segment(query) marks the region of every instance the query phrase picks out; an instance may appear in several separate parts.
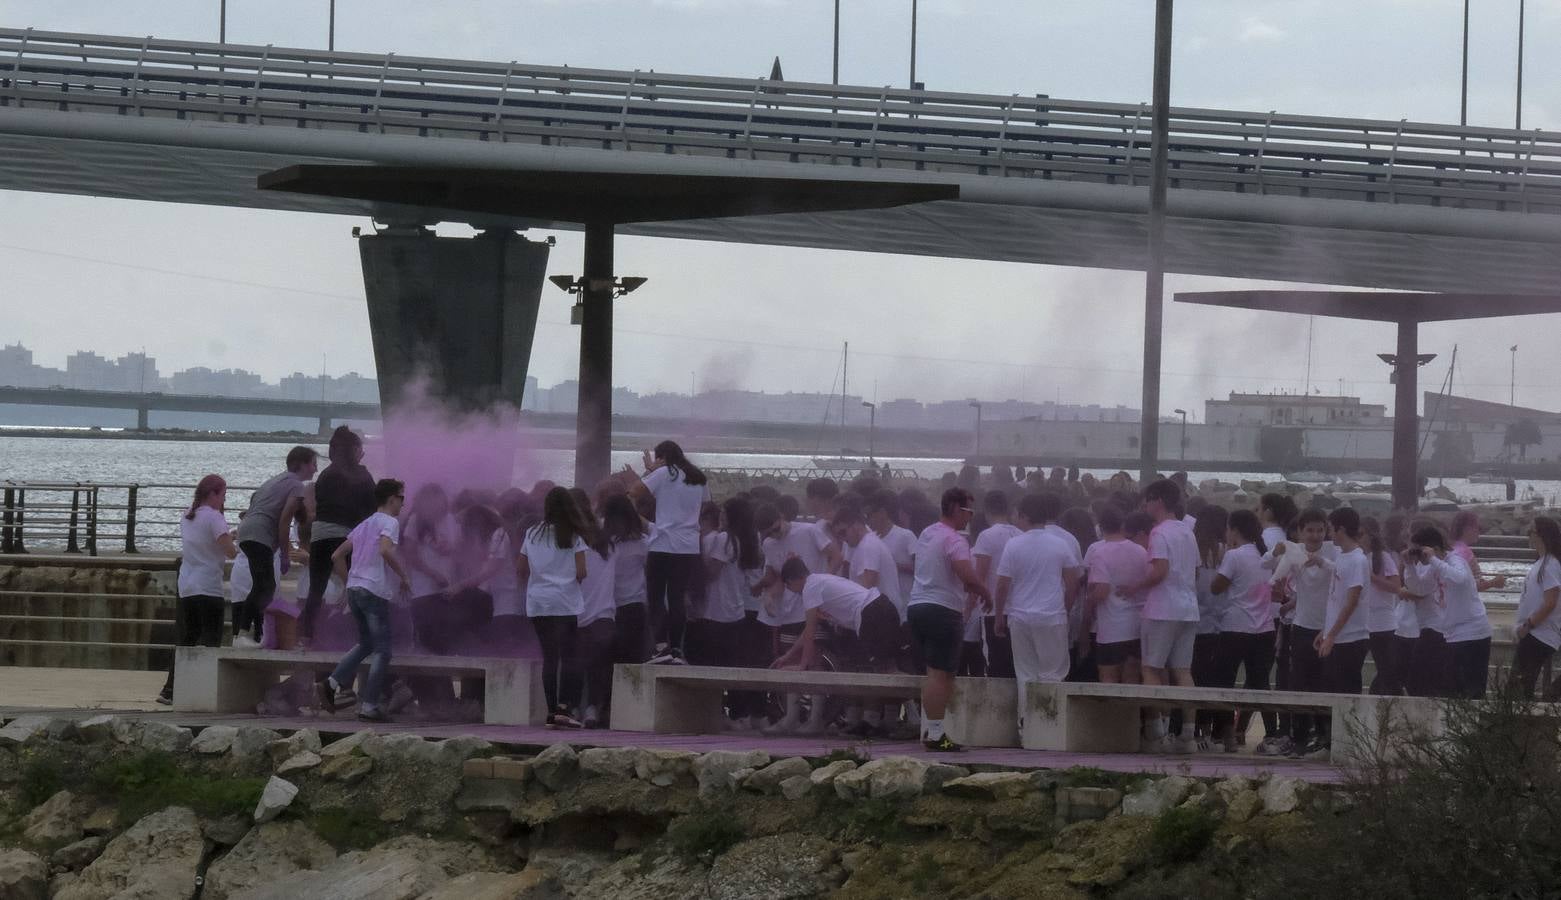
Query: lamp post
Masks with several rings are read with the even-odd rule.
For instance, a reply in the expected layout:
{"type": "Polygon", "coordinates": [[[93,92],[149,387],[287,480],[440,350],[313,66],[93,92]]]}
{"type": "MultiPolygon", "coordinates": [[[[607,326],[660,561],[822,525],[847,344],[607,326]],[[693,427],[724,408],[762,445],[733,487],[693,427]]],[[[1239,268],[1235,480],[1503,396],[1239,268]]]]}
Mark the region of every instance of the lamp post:
{"type": "Polygon", "coordinates": [[[1516,354],[1518,349],[1518,345],[1514,345],[1510,348],[1511,358],[1509,394],[1509,406],[1515,406],[1515,370],[1516,354]]]}
{"type": "Polygon", "coordinates": [[[1178,459],[1184,461],[1186,457],[1187,439],[1187,412],[1183,409],[1176,409],[1172,411],[1181,416],[1181,430],[1179,452],[1178,459]]]}
{"type": "Polygon", "coordinates": [[[868,408],[870,413],[869,440],[869,462],[875,463],[875,450],[874,446],[875,434],[876,404],[872,402],[863,401],[862,406],[868,408]]]}
{"type": "Polygon", "coordinates": [[[981,449],[981,433],[982,411],[982,403],[977,400],[970,400],[969,405],[975,409],[975,447],[973,456],[979,456],[981,449]]]}
{"type": "Polygon", "coordinates": [[[579,298],[571,310],[571,323],[580,325],[580,359],[576,430],[575,484],[595,484],[610,472],[612,417],[612,301],[637,289],[647,281],[644,277],[612,277],[612,228],[588,222],[586,233],[585,271],[583,276],[555,275],[548,278],[555,286],[579,298]]]}

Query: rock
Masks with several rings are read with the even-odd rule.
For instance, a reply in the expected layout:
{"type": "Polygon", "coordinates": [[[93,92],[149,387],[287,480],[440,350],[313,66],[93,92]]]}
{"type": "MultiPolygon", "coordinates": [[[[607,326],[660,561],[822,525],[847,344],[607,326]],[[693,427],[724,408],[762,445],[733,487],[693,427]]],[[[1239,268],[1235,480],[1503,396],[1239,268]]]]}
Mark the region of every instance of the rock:
{"type": "Polygon", "coordinates": [[[578,756],[579,769],[583,776],[594,777],[611,777],[629,779],[634,777],[636,762],[639,750],[631,747],[622,748],[592,748],[580,752],[578,756]]]}
{"type": "Polygon", "coordinates": [[[760,769],[770,763],[770,755],[764,751],[754,750],[745,752],[723,751],[714,751],[700,755],[693,763],[692,768],[701,796],[708,796],[732,790],[731,774],[740,769],[760,769]]]}
{"type": "Polygon", "coordinates": [[[442,762],[457,765],[468,759],[490,753],[495,749],[493,744],[485,739],[471,735],[461,735],[432,743],[431,748],[436,758],[442,762]]]}
{"type": "Polygon", "coordinates": [[[272,776],[264,787],[262,795],[253,814],[254,821],[259,825],[274,819],[293,802],[299,792],[297,786],[279,777],[272,776]]]}
{"type": "Polygon", "coordinates": [[[578,897],[589,883],[609,867],[623,859],[620,854],[606,851],[567,849],[542,847],[534,850],[528,858],[526,870],[533,871],[556,880],[570,897],[578,897]]]}
{"type": "Polygon", "coordinates": [[[281,735],[272,729],[256,726],[239,726],[231,744],[230,751],[234,756],[247,759],[262,754],[272,742],[281,739],[281,735]]]}
{"type": "Polygon", "coordinates": [[[839,886],[846,873],[836,865],[836,855],[832,845],[821,837],[799,834],[781,834],[744,841],[734,846],[715,861],[708,876],[711,900],[799,900],[824,896],[839,886]]]}
{"type": "Polygon", "coordinates": [[[142,818],[123,834],[109,842],[101,854],[72,881],[55,895],[56,900],[97,900],[191,896],[195,889],[198,868],[204,851],[204,841],[194,812],[187,808],[172,807],[142,818]]]}
{"type": "Polygon", "coordinates": [[[17,849],[0,849],[0,896],[9,900],[44,900],[48,895],[48,868],[43,860],[31,853],[17,849]]]}
{"type": "Polygon", "coordinates": [[[689,900],[706,900],[710,897],[707,873],[703,865],[689,862],[675,855],[659,857],[653,863],[633,854],[605,868],[586,884],[572,893],[573,900],[689,900]]]}
{"type": "Polygon", "coordinates": [[[1194,781],[1183,776],[1170,776],[1162,779],[1152,780],[1141,783],[1122,799],[1122,814],[1132,816],[1157,816],[1166,810],[1179,805],[1187,798],[1193,787],[1194,781]]]}
{"type": "Polygon", "coordinates": [[[174,753],[185,751],[191,746],[193,739],[193,732],[189,729],[153,719],[149,719],[141,722],[137,743],[142,747],[150,750],[174,753]]]}
{"type": "Polygon", "coordinates": [[[863,767],[858,767],[837,774],[832,780],[836,794],[840,799],[850,801],[866,799],[870,789],[872,773],[863,767]]]}
{"type": "Polygon", "coordinates": [[[797,775],[786,779],[780,783],[780,793],[785,799],[794,801],[802,799],[812,792],[814,785],[808,776],[797,775]]]}
{"type": "Polygon", "coordinates": [[[809,777],[812,784],[819,787],[830,787],[839,776],[856,769],[858,765],[854,760],[835,760],[811,771],[809,777]]]}
{"type": "Polygon", "coordinates": [[[63,894],[69,886],[76,882],[80,877],[78,873],[72,872],[64,872],[53,876],[48,882],[48,896],[57,897],[63,894]]]}
{"type": "Polygon", "coordinates": [[[519,873],[504,873],[482,872],[462,875],[423,895],[418,900],[560,900],[564,895],[559,881],[549,872],[539,868],[529,867],[519,873]]]}
{"type": "Polygon", "coordinates": [[[695,753],[677,750],[650,749],[641,751],[637,757],[635,773],[637,778],[659,787],[670,787],[681,784],[690,786],[694,785],[693,764],[697,757],[695,753]]]}
{"type": "MultiPolygon", "coordinates": [[[[107,839],[100,836],[87,837],[58,849],[50,856],[49,863],[52,870],[77,871],[84,868],[100,855],[107,843],[107,839]]],[[[1,889],[0,896],[6,896],[1,889]]]]}
{"type": "Polygon", "coordinates": [[[564,743],[554,743],[531,760],[533,777],[550,790],[557,791],[568,785],[574,778],[578,769],[578,757],[572,747],[564,743]]]}
{"type": "Polygon", "coordinates": [[[862,868],[872,856],[872,850],[864,848],[858,848],[841,852],[840,864],[846,873],[851,874],[862,868]]]}
{"type": "Polygon", "coordinates": [[[806,778],[811,775],[812,768],[806,760],[799,757],[791,757],[778,760],[760,769],[749,776],[742,784],[742,789],[759,793],[772,795],[780,793],[782,781],[792,778],[806,778]]]}
{"type": "Polygon", "coordinates": [[[401,733],[372,734],[365,739],[360,748],[365,755],[376,760],[406,760],[411,759],[426,760],[429,756],[424,740],[415,734],[401,733]]]}
{"type": "Polygon", "coordinates": [[[1055,796],[1055,810],[1058,821],[1063,824],[1102,819],[1118,809],[1122,799],[1122,791],[1111,788],[1085,787],[1058,787],[1055,796]]]}
{"type": "Polygon", "coordinates": [[[1225,814],[1226,819],[1235,824],[1239,824],[1249,821],[1262,809],[1263,803],[1261,798],[1256,791],[1248,789],[1228,798],[1225,814]]]}
{"type": "Polygon", "coordinates": [[[373,734],[368,731],[359,731],[335,741],[318,751],[322,758],[328,760],[341,756],[351,755],[357,752],[365,740],[373,734]]]}
{"type": "Polygon", "coordinates": [[[1017,772],[985,772],[954,779],[944,784],[941,790],[954,796],[986,801],[1014,799],[1036,791],[1035,784],[1028,774],[1017,772]]]}
{"type": "Polygon", "coordinates": [[[46,739],[54,741],[74,741],[77,737],[77,729],[75,719],[57,717],[50,719],[45,733],[46,739]]]}
{"type": "Polygon", "coordinates": [[[23,821],[24,835],[27,841],[34,844],[57,844],[74,842],[82,838],[84,831],[83,824],[95,806],[91,800],[76,795],[69,791],[59,791],[30,812],[23,821]]]}
{"type": "Polygon", "coordinates": [[[1217,795],[1228,805],[1233,797],[1247,791],[1255,789],[1254,783],[1248,778],[1241,776],[1231,776],[1215,784],[1214,789],[1217,795]]]}
{"type": "Polygon", "coordinates": [[[202,729],[194,738],[190,746],[192,752],[205,755],[216,755],[226,753],[232,748],[239,729],[235,726],[221,725],[213,725],[202,729]]]}
{"type": "Polygon", "coordinates": [[[874,799],[904,799],[921,795],[927,774],[928,764],[909,757],[891,756],[872,760],[852,771],[838,777],[834,782],[837,794],[844,799],[858,799],[864,796],[874,799]]]}
{"type": "Polygon", "coordinates": [[[415,837],[402,837],[384,843],[371,850],[346,854],[319,870],[299,870],[230,896],[237,900],[414,900],[446,884],[453,878],[475,871],[494,868],[494,862],[484,851],[470,846],[415,837]]]}
{"type": "Polygon", "coordinates": [[[338,755],[327,760],[320,769],[319,774],[327,780],[340,781],[350,785],[358,783],[372,771],[374,761],[364,756],[338,755]]]}
{"type": "Polygon", "coordinates": [[[203,835],[214,844],[225,847],[231,847],[237,845],[251,829],[252,820],[250,816],[231,815],[216,819],[202,820],[201,825],[203,835]]]}
{"type": "Polygon", "coordinates": [[[739,790],[744,782],[758,770],[754,768],[745,767],[733,770],[728,774],[727,779],[726,790],[731,791],[735,791],[739,790]]]}
{"type": "Polygon", "coordinates": [[[13,720],[0,729],[0,746],[18,746],[34,740],[46,739],[50,721],[50,717],[35,715],[24,715],[13,720]]]}
{"type": "Polygon", "coordinates": [[[227,853],[209,867],[206,876],[202,900],[222,900],[273,881],[302,869],[321,869],[333,863],[338,856],[333,848],[301,822],[269,822],[253,828],[227,853]]]}
{"type": "Polygon", "coordinates": [[[960,766],[942,763],[929,763],[923,778],[922,788],[924,792],[938,791],[947,782],[972,774],[968,768],[960,766]]]}
{"type": "Polygon", "coordinates": [[[292,735],[269,743],[265,748],[274,766],[305,752],[317,753],[322,749],[319,734],[313,729],[306,728],[295,731],[292,735]]]}
{"type": "Polygon", "coordinates": [[[83,832],[89,836],[105,836],[112,835],[120,829],[119,814],[117,808],[111,806],[97,807],[83,822],[83,832]]]}
{"type": "Polygon", "coordinates": [[[1296,810],[1301,802],[1301,796],[1305,791],[1307,786],[1305,782],[1298,778],[1282,776],[1273,776],[1266,781],[1258,791],[1262,804],[1263,813],[1271,815],[1283,814],[1296,810]]]}
{"type": "Polygon", "coordinates": [[[296,754],[282,762],[276,769],[276,774],[285,775],[295,772],[311,769],[321,764],[322,760],[317,753],[306,750],[296,754]]]}

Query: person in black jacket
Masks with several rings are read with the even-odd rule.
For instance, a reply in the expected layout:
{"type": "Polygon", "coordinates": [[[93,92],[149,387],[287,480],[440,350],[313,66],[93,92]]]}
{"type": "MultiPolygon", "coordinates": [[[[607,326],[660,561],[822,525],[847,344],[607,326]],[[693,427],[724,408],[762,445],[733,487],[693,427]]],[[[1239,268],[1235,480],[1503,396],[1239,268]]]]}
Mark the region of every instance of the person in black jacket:
{"type": "Polygon", "coordinates": [[[301,617],[299,635],[301,642],[312,640],[315,620],[332,571],[331,556],[345,540],[352,529],[376,511],[375,479],[362,463],[364,452],[362,437],[343,424],[332,433],[328,448],[329,465],[316,478],[313,491],[315,510],[310,537],[310,588],[301,617]]]}

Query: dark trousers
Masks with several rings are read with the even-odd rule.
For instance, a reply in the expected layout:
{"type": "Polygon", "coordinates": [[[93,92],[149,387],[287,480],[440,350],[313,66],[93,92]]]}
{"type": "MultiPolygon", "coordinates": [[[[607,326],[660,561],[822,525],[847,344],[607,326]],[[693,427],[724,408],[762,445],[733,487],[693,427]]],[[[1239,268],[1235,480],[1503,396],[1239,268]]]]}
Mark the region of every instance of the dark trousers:
{"type": "Polygon", "coordinates": [[[1483,699],[1487,691],[1489,674],[1489,663],[1492,640],[1488,638],[1447,643],[1450,673],[1452,677],[1451,696],[1468,699],[1483,699]]]}
{"type": "MultiPolygon", "coordinates": [[[[473,588],[452,595],[441,592],[414,598],[411,605],[412,632],[416,646],[431,654],[446,655],[476,651],[484,639],[486,629],[492,618],[492,597],[486,592],[473,588]]],[[[455,696],[450,679],[442,676],[412,676],[408,683],[421,705],[430,709],[449,706],[454,703],[455,696]]],[[[483,682],[481,678],[462,679],[462,698],[468,700],[481,699],[483,695],[483,682]]]]}
{"type": "Polygon", "coordinates": [[[312,541],[309,546],[310,557],[309,563],[310,589],[301,612],[299,623],[299,635],[301,639],[312,640],[315,620],[333,571],[333,563],[332,556],[340,546],[346,542],[346,538],[328,538],[312,541]]]}
{"type": "Polygon", "coordinates": [[[1555,650],[1536,638],[1532,634],[1528,634],[1517,644],[1513,676],[1520,698],[1534,700],[1539,678],[1545,664],[1554,655],[1555,650]]]}
{"type": "MultiPolygon", "coordinates": [[[[1321,692],[1325,690],[1326,682],[1324,677],[1322,661],[1315,648],[1314,643],[1320,631],[1292,624],[1290,639],[1291,671],[1290,690],[1304,692],[1321,692]]],[[[1298,745],[1304,745],[1316,732],[1320,732],[1328,725],[1322,718],[1313,714],[1291,713],[1291,740],[1298,745]]]]}
{"type": "MultiPolygon", "coordinates": [[[[1218,635],[1212,685],[1219,687],[1235,687],[1238,672],[1245,670],[1244,688],[1251,690],[1268,690],[1270,686],[1270,673],[1274,666],[1275,654],[1274,632],[1254,634],[1235,632],[1224,632],[1218,635]]],[[[1263,712],[1265,734],[1270,736],[1280,734],[1274,712],[1263,712]]],[[[1235,722],[1232,712],[1216,713],[1216,728],[1221,729],[1229,728],[1235,722]]]]}
{"type": "MultiPolygon", "coordinates": [[[[1195,686],[1215,686],[1219,643],[1221,635],[1218,633],[1196,634],[1191,670],[1195,686]]],[[[1215,711],[1198,709],[1195,721],[1197,728],[1206,734],[1210,733],[1216,722],[1218,717],[1215,711]]]]}
{"type": "Polygon", "coordinates": [[[614,663],[639,664],[643,663],[650,657],[649,634],[646,603],[633,603],[616,608],[614,651],[614,663]]]}
{"type": "MultiPolygon", "coordinates": [[[[176,646],[193,646],[220,647],[222,642],[225,600],[218,596],[197,595],[178,598],[176,609],[176,646]]],[[[174,669],[175,661],[171,659],[163,693],[172,697],[174,681],[174,669]]]]}
{"type": "MultiPolygon", "coordinates": [[[[742,667],[765,668],[773,661],[772,642],[768,627],[759,621],[757,612],[749,611],[738,625],[736,642],[739,651],[730,665],[742,667]]],[[[762,692],[746,691],[732,691],[727,694],[728,711],[734,720],[765,715],[768,707],[765,696],[762,692]]]]}
{"type": "Polygon", "coordinates": [[[251,572],[252,586],[244,601],[235,611],[237,634],[247,630],[252,632],[252,636],[258,641],[262,635],[264,612],[273,598],[277,587],[274,566],[275,549],[255,541],[242,541],[239,546],[247,561],[251,572]]]}
{"type": "Polygon", "coordinates": [[[539,616],[530,618],[541,645],[543,665],[543,684],[545,697],[550,712],[561,708],[573,711],[579,704],[581,688],[581,673],[577,651],[577,616],[539,616]]]}
{"type": "Polygon", "coordinates": [[[1363,688],[1363,665],[1370,646],[1370,640],[1360,640],[1347,643],[1336,643],[1328,657],[1322,660],[1326,691],[1331,693],[1360,694],[1363,688]]]}
{"type": "Polygon", "coordinates": [[[986,645],[986,656],[985,675],[989,677],[1002,678],[1015,678],[1015,673],[1012,654],[1012,645],[1009,635],[997,635],[995,629],[996,616],[984,616],[983,621],[986,645]]]}
{"type": "MultiPolygon", "coordinates": [[[[1274,689],[1278,691],[1292,690],[1291,668],[1292,662],[1293,625],[1276,622],[1276,649],[1274,673],[1274,689]]],[[[1290,712],[1279,712],[1273,716],[1278,731],[1272,734],[1287,735],[1292,733],[1293,725],[1290,712]]],[[[1265,714],[1265,728],[1269,715],[1265,714]]]]}
{"type": "Polygon", "coordinates": [[[982,643],[978,641],[966,641],[961,643],[958,653],[958,665],[955,674],[962,677],[985,677],[987,673],[987,666],[982,643]]]}
{"type": "Polygon", "coordinates": [[[578,628],[576,635],[576,647],[582,671],[585,694],[584,703],[595,706],[602,721],[606,722],[610,703],[613,674],[613,653],[616,634],[616,625],[613,619],[602,618],[578,628]]]}
{"type": "Polygon", "coordinates": [[[1432,629],[1424,629],[1417,640],[1406,686],[1409,695],[1420,697],[1440,697],[1448,695],[1450,680],[1446,676],[1449,663],[1447,644],[1442,634],[1432,629]]]}
{"type": "Polygon", "coordinates": [[[1376,671],[1370,687],[1370,694],[1381,696],[1398,696],[1403,694],[1402,670],[1399,659],[1399,649],[1397,636],[1391,631],[1371,632],[1369,639],[1370,652],[1376,671]]]}
{"type": "Polygon", "coordinates": [[[661,552],[649,552],[646,563],[647,597],[649,604],[651,632],[655,642],[682,651],[690,593],[702,584],[700,574],[701,558],[699,554],[677,554],[661,552]]]}

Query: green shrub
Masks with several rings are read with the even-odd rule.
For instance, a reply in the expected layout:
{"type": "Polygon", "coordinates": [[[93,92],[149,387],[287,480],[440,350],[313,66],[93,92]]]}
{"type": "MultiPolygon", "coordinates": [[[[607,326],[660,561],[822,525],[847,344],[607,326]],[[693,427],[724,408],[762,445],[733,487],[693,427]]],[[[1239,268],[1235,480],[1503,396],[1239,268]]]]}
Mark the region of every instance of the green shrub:
{"type": "Polygon", "coordinates": [[[262,778],[217,778],[181,770],[174,755],[159,751],[148,751],[133,756],[108,762],[94,772],[90,783],[91,791],[117,803],[124,817],[132,821],[152,812],[171,806],[186,806],[201,814],[213,816],[250,814],[257,805],[266,781],[262,778]]]}
{"type": "Polygon", "coordinates": [[[668,847],[676,854],[688,860],[709,863],[736,844],[745,839],[746,833],[741,823],[730,810],[713,808],[694,812],[675,819],[667,829],[666,836],[668,847]]]}
{"type": "Polygon", "coordinates": [[[1157,817],[1150,834],[1151,851],[1158,862],[1169,865],[1191,862],[1207,848],[1219,826],[1217,818],[1206,810],[1196,807],[1175,807],[1165,811],[1157,817]]]}
{"type": "Polygon", "coordinates": [[[62,766],[53,758],[41,756],[30,757],[23,765],[20,784],[20,796],[24,808],[29,810],[41,804],[65,787],[65,778],[62,766]]]}
{"type": "Polygon", "coordinates": [[[376,817],[357,807],[320,809],[309,816],[306,822],[312,830],[338,850],[369,849],[389,837],[389,828],[376,817]]]}

